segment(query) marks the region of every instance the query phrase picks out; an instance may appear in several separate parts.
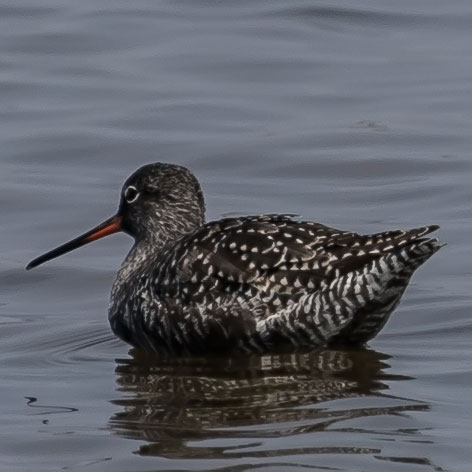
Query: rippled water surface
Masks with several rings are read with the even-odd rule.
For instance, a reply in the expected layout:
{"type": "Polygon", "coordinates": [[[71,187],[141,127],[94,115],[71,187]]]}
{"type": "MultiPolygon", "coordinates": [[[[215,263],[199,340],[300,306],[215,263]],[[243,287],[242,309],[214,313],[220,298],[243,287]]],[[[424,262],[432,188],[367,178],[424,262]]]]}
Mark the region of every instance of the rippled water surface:
{"type": "Polygon", "coordinates": [[[0,2],[0,263],[0,469],[7,471],[282,471],[470,471],[472,408],[471,288],[472,112],[472,3],[465,0],[449,1],[214,1],[4,0],[0,2]],[[133,351],[111,334],[106,317],[109,290],[115,273],[131,242],[125,235],[116,236],[69,254],[29,273],[22,269],[31,258],[96,224],[115,211],[121,182],[140,165],[159,160],[188,165],[204,185],[209,219],[233,213],[290,212],[334,226],[364,232],[434,223],[442,225],[440,237],[449,244],[416,273],[403,301],[379,336],[365,349],[244,358],[155,359],[133,351]]]}

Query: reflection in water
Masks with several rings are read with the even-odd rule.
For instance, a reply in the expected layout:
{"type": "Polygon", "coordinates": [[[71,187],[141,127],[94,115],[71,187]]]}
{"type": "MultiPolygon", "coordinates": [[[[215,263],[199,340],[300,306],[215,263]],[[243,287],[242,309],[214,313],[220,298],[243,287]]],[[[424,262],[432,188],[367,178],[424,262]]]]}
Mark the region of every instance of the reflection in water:
{"type": "MultiPolygon", "coordinates": [[[[131,359],[117,361],[118,389],[128,394],[113,402],[124,409],[110,419],[110,427],[124,437],[145,440],[147,444],[139,449],[138,454],[185,459],[207,458],[242,459],[317,454],[371,454],[378,457],[382,449],[346,444],[345,437],[336,443],[336,435],[364,433],[378,434],[364,428],[354,428],[352,421],[345,425],[346,421],[378,416],[398,417],[407,412],[428,410],[429,406],[421,402],[385,394],[388,387],[383,381],[410,379],[385,373],[388,356],[371,350],[322,350],[316,352],[242,358],[204,358],[158,359],[134,352],[131,359]],[[275,438],[286,438],[329,431],[329,441],[312,441],[308,447],[279,447],[275,451],[260,447],[263,442],[275,438]]],[[[389,429],[388,434],[404,435],[405,431],[389,429]]],[[[409,431],[409,435],[416,435],[417,431],[409,431]]]]}

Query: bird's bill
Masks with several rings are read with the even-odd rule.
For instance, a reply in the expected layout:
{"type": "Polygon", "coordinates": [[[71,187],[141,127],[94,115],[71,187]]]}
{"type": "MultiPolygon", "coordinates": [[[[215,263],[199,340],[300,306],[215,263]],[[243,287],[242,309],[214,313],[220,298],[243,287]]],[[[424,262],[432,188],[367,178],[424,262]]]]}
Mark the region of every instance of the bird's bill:
{"type": "Polygon", "coordinates": [[[26,270],[29,270],[41,264],[64,254],[89,243],[105,237],[120,231],[122,228],[121,224],[122,220],[121,216],[116,215],[108,219],[89,231],[66,243],[34,259],[26,266],[26,270]]]}

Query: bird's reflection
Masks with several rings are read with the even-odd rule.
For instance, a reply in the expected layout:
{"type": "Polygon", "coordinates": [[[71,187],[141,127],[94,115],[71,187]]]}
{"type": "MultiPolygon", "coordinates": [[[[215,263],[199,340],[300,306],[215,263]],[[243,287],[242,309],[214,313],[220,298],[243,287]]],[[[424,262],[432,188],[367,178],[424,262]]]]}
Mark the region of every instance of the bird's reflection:
{"type": "MultiPolygon", "coordinates": [[[[388,356],[372,350],[324,350],[300,354],[290,354],[236,358],[209,357],[201,358],[162,359],[132,352],[132,358],[117,361],[117,380],[122,396],[113,402],[123,409],[111,418],[110,427],[117,433],[126,437],[145,440],[147,444],[138,449],[140,454],[185,459],[202,457],[221,458],[263,457],[268,451],[248,450],[265,440],[326,431],[348,431],[345,421],[381,415],[398,416],[410,411],[427,410],[429,406],[421,402],[388,395],[387,381],[409,378],[386,373],[388,356]],[[370,397],[368,401],[360,401],[366,397],[370,397]]],[[[378,448],[316,445],[299,449],[290,447],[289,455],[322,453],[339,454],[380,453],[378,448]]],[[[288,455],[288,449],[281,448],[270,452],[271,457],[288,455]]]]}

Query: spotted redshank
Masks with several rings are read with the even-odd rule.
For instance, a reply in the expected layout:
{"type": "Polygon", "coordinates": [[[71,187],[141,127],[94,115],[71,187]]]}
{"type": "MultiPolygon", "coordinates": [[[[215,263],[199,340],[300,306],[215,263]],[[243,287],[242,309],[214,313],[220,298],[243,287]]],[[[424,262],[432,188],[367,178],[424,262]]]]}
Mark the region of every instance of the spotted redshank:
{"type": "Polygon", "coordinates": [[[262,352],[363,344],[379,332],[398,303],[414,271],[442,246],[437,239],[425,236],[439,228],[435,225],[406,230],[398,230],[366,235],[335,229],[315,222],[299,220],[292,215],[263,215],[228,218],[206,223],[204,198],[199,182],[189,170],[179,165],[156,163],[139,168],[124,184],[117,214],[86,233],[30,262],[29,269],[74,249],[122,230],[134,238],[134,245],[122,264],[114,281],[109,308],[109,321],[115,334],[135,347],[169,355],[226,352],[262,352]]]}

